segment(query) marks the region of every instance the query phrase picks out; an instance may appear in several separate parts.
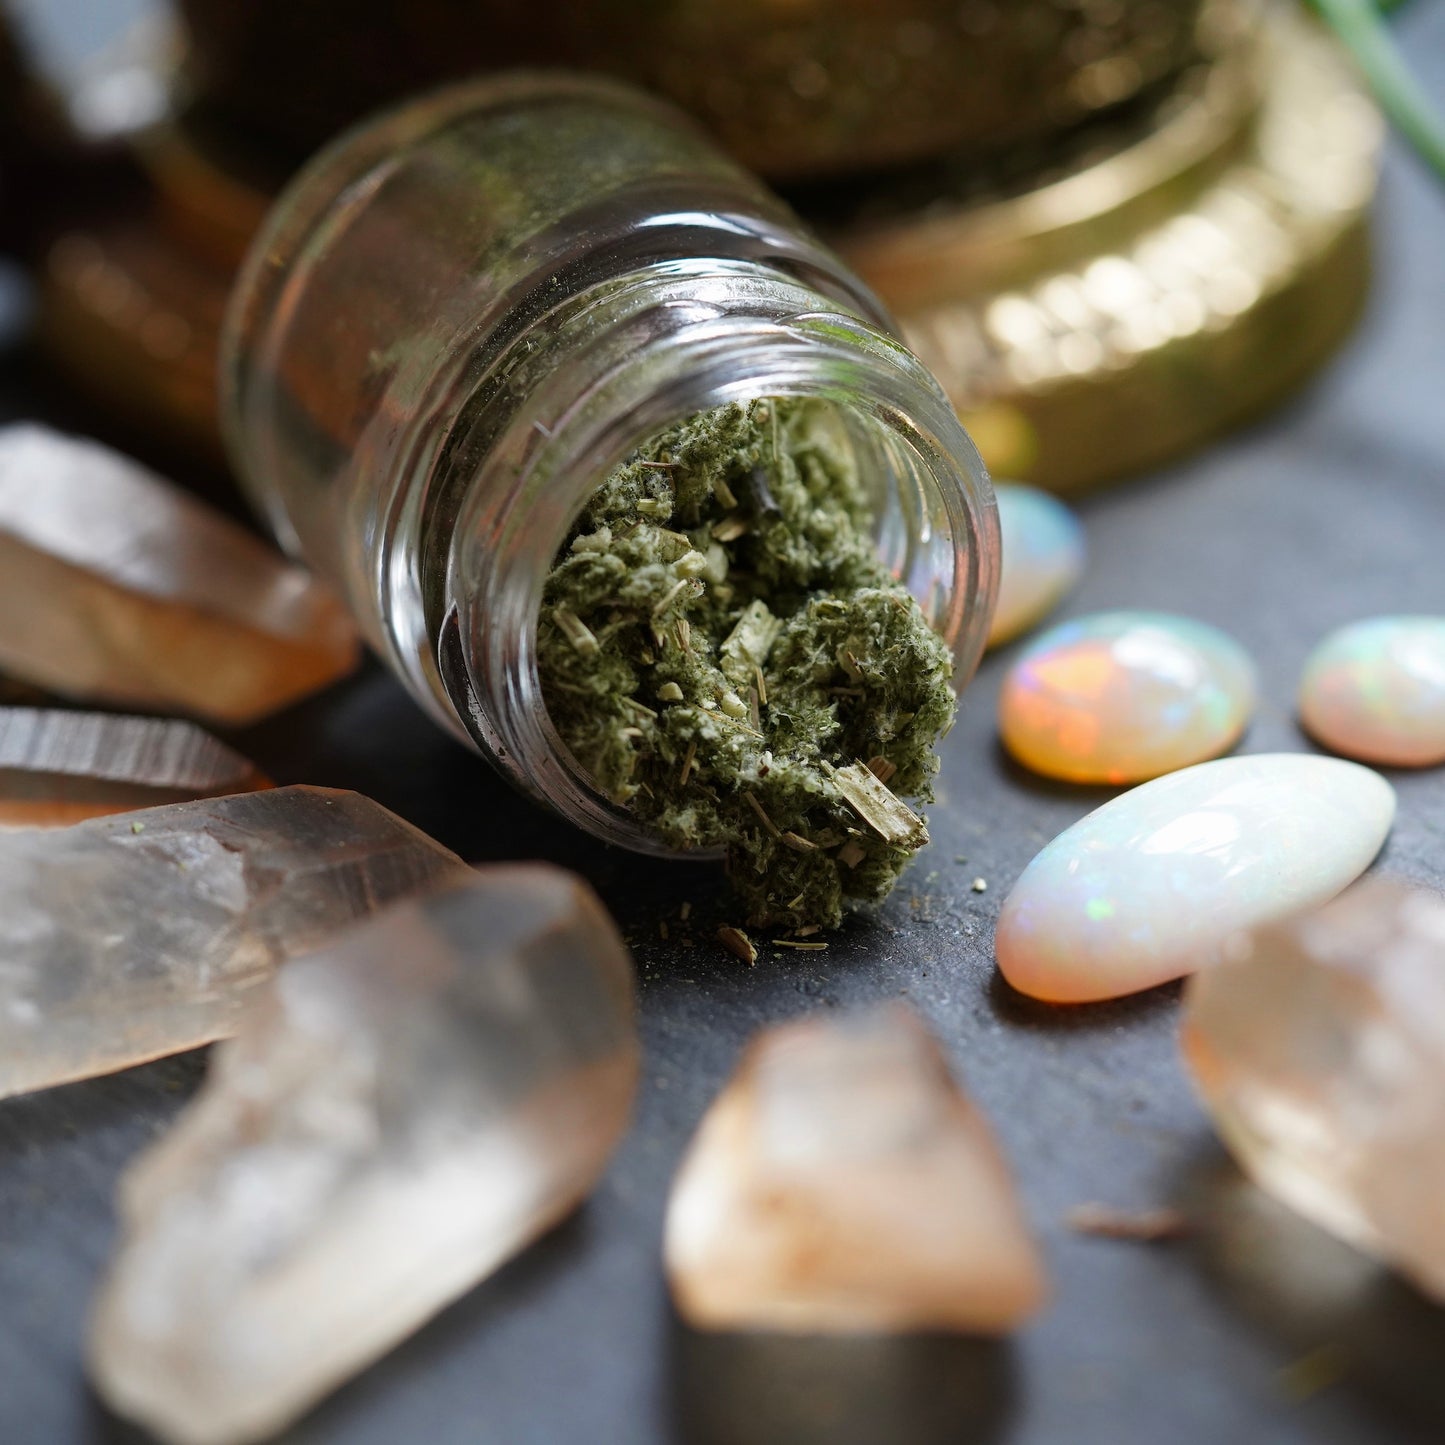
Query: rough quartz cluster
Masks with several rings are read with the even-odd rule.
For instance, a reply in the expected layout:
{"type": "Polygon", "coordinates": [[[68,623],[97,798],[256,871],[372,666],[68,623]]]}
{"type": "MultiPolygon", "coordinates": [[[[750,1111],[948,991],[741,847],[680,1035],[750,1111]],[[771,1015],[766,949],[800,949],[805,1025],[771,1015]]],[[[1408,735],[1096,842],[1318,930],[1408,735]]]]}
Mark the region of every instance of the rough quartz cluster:
{"type": "Polygon", "coordinates": [[[354,793],[290,787],[98,818],[66,828],[0,833],[0,1097],[100,1074],[202,1044],[233,1032],[244,1001],[286,959],[320,945],[337,929],[398,898],[469,872],[458,857],[375,803],[354,793]]]}
{"type": "Polygon", "coordinates": [[[1226,961],[1192,981],[1186,1000],[1183,1047],[1197,1087],[1235,1156],[1257,1182],[1324,1228],[1397,1266],[1426,1291],[1445,1301],[1445,1113],[1445,898],[1391,882],[1373,879],[1323,907],[1262,929],[1237,944],[1226,961]]]}
{"type": "Polygon", "coordinates": [[[242,528],[115,451],[31,424],[0,428],[0,669],[60,694],[152,709],[194,713],[224,723],[240,724],[259,718],[333,681],[353,668],[359,654],[354,628],[333,594],[242,528]]]}
{"type": "Polygon", "coordinates": [[[254,1003],[239,1037],[219,1050],[203,1091],[171,1132],[133,1167],[122,1183],[123,1243],[95,1307],[89,1351],[93,1376],[109,1404],[175,1443],[225,1445],[265,1438],[388,1349],[572,1209],[592,1189],[626,1126],[639,1065],[629,955],[602,906],[582,882],[554,868],[527,864],[481,870],[466,881],[390,909],[281,971],[254,1003]]]}
{"type": "Polygon", "coordinates": [[[0,827],[64,826],[92,817],[206,797],[238,793],[269,787],[269,781],[246,759],[194,725],[183,721],[21,707],[0,708],[0,827]]]}
{"type": "Polygon", "coordinates": [[[916,1015],[901,1005],[835,1019],[818,1017],[770,1029],[753,1043],[735,1076],[706,1116],[675,1181],[666,1227],[666,1264],[681,1315],[697,1327],[823,1333],[931,1329],[1000,1334],[1036,1310],[1045,1292],[1043,1274],[1003,1157],[984,1119],[954,1084],[941,1049],[916,1015]]]}

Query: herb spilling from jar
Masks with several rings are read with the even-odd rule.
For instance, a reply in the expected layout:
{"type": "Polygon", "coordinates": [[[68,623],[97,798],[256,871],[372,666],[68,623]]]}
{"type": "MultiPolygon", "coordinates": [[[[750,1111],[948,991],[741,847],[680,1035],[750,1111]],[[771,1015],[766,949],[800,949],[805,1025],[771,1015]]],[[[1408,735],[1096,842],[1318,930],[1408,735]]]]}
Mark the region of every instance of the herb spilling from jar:
{"type": "Polygon", "coordinates": [[[543,696],[557,732],[598,789],[679,850],[723,846],[729,874],[754,926],[813,932],[838,925],[849,902],[881,902],[928,833],[905,799],[931,802],[937,741],[952,723],[955,708],[950,651],[878,557],[870,537],[870,513],[852,453],[831,407],[814,401],[769,399],[712,410],[659,435],[615,471],[588,503],[546,582],[537,637],[543,696]]]}

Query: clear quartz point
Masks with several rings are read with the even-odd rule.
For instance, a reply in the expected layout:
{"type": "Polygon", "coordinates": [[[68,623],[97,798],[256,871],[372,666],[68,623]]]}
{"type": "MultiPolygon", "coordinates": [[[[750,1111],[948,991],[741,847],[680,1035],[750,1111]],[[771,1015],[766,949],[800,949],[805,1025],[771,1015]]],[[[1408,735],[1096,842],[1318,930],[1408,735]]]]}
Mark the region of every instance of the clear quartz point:
{"type": "Polygon", "coordinates": [[[178,720],[20,707],[0,707],[0,827],[63,826],[89,818],[169,803],[257,790],[271,785],[252,763],[195,725],[178,720]]]}
{"type": "Polygon", "coordinates": [[[93,1378],[112,1407],[182,1445],[232,1445],[269,1436],[390,1347],[573,1209],[595,1185],[627,1125],[639,1062],[629,955],[601,904],[581,881],[548,865],[480,869],[471,879],[386,911],[287,967],[254,1002],[238,1038],[218,1050],[205,1087],[171,1132],[133,1166],[121,1186],[122,1244],[94,1309],[89,1347],[93,1378]]]}
{"type": "Polygon", "coordinates": [[[337,679],[355,667],[359,652],[354,627],[331,592],[246,530],[118,452],[34,424],[0,427],[0,670],[60,694],[158,710],[189,712],[223,723],[240,724],[260,718],[337,679]]]}
{"type": "Polygon", "coordinates": [[[282,962],[325,942],[335,930],[399,898],[469,871],[454,854],[372,801],[352,792],[290,787],[98,818],[66,828],[0,832],[0,1097],[113,1071],[233,1033],[243,1002],[282,962]]]}
{"type": "Polygon", "coordinates": [[[1225,961],[1192,979],[1187,992],[1182,1043],[1195,1083],[1226,1143],[1254,1181],[1322,1227],[1397,1267],[1427,1292],[1445,1301],[1445,1220],[1440,1201],[1445,1178],[1445,898],[1384,880],[1369,880],[1322,907],[1239,938],[1225,961]]]}
{"type": "Polygon", "coordinates": [[[926,1329],[1002,1334],[1036,1310],[1045,1292],[1042,1270],[1001,1152],[986,1122],[954,1083],[939,1045],[912,1011],[897,1005],[843,1018],[816,1017],[767,1030],[753,1042],[734,1076],[704,1119],[675,1180],[666,1226],[666,1265],[682,1317],[700,1328],[832,1333],[926,1329]]]}

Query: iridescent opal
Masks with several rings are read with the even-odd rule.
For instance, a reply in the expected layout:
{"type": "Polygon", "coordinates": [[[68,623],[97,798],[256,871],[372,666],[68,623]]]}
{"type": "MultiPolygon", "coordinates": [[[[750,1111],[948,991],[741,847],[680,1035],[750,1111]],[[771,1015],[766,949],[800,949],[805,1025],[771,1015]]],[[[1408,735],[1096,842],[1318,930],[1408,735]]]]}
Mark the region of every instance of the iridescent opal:
{"type": "Polygon", "coordinates": [[[1019,762],[1039,773],[1073,782],[1118,784],[1138,782],[1209,759],[1228,749],[1243,734],[1255,701],[1254,669],[1247,655],[1231,638],[1206,624],[1167,614],[1123,611],[1090,615],[1054,627],[1031,644],[1006,676],[1000,700],[1000,729],[1005,746],[1019,762]]]}
{"type": "Polygon", "coordinates": [[[995,486],[1002,541],[1002,568],[998,600],[988,641],[993,648],[1021,634],[1048,614],[1079,579],[1085,565],[1085,535],[1079,520],[1065,505],[1049,493],[1025,485],[1002,483],[995,486]]]}
{"type": "Polygon", "coordinates": [[[1395,792],[1381,776],[1357,764],[1310,755],[1282,754],[1232,758],[1199,765],[1144,784],[1102,806],[1055,839],[1026,868],[1003,907],[996,931],[996,959],[1005,978],[1019,991],[1050,1002],[1085,1002],[1127,995],[1216,963],[1236,934],[1325,902],[1351,883],[1371,862],[1389,831],[1395,812],[1395,792]]]}
{"type": "Polygon", "coordinates": [[[1299,695],[1299,713],[1304,726],[1324,746],[1351,757],[1390,766],[1428,766],[1445,762],[1445,616],[1388,616],[1357,622],[1328,635],[1306,662],[1299,695]]]}

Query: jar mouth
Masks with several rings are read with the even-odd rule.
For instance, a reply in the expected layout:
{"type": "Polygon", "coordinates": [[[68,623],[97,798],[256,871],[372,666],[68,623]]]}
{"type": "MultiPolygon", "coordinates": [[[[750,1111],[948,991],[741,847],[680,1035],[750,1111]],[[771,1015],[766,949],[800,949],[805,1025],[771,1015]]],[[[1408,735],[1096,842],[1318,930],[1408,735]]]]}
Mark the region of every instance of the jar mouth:
{"type": "Polygon", "coordinates": [[[544,702],[538,663],[537,634],[546,579],[581,510],[614,469],[659,432],[721,406],[776,398],[813,399],[834,408],[870,494],[876,546],[885,565],[916,599],[953,654],[955,691],[967,684],[981,659],[997,589],[999,542],[993,495],[982,461],[932,377],[903,346],[854,316],[810,310],[782,317],[708,315],[694,275],[688,292],[694,311],[683,330],[629,351],[581,400],[560,386],[554,410],[545,385],[532,394],[482,465],[511,470],[510,486],[474,485],[455,529],[445,589],[456,611],[465,675],[443,666],[443,685],[471,737],[513,781],[572,821],[604,839],[644,854],[697,860],[721,856],[721,848],[679,850],[658,837],[647,824],[600,792],[562,739],[544,702]]]}

